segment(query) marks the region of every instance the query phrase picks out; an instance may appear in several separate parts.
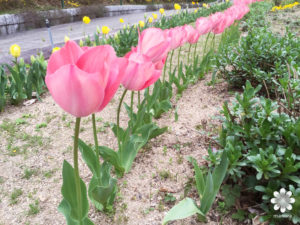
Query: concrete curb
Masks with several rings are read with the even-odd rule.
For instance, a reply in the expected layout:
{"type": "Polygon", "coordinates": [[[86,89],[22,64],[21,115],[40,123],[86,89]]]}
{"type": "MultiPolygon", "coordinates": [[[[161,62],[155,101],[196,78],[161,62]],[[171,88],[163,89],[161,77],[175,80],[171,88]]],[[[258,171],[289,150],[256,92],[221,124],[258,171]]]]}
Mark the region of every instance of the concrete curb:
{"type": "MultiPolygon", "coordinates": [[[[169,9],[173,9],[173,4],[158,4],[154,5],[118,5],[110,6],[96,5],[83,7],[79,8],[75,8],[56,10],[43,11],[35,12],[37,11],[28,12],[20,14],[8,14],[0,15],[0,36],[12,34],[21,31],[38,28],[45,27],[45,18],[49,19],[51,26],[68,23],[70,23],[81,20],[83,16],[87,15],[91,18],[109,17],[114,16],[135,13],[145,12],[158,10],[160,8],[169,9]]],[[[188,4],[184,3],[185,4],[181,4],[182,8],[190,8],[199,7],[196,5],[188,4]]]]}

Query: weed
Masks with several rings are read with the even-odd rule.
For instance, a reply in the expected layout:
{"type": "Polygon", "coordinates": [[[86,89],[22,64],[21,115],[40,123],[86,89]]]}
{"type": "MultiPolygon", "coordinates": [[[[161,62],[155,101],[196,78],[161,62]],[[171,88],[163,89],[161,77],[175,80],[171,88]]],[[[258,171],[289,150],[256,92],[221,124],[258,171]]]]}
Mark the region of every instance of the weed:
{"type": "Polygon", "coordinates": [[[43,123],[45,122],[38,124],[36,126],[36,131],[38,131],[42,128],[43,128],[47,127],[47,123],[43,123]]]}
{"type": "Polygon", "coordinates": [[[28,123],[24,120],[25,119],[19,118],[17,119],[16,119],[15,123],[17,124],[15,125],[20,125],[28,123]]]}
{"type": "Polygon", "coordinates": [[[35,215],[39,213],[40,211],[39,205],[39,201],[36,199],[34,203],[30,204],[29,205],[29,209],[27,215],[35,215]]]}
{"type": "Polygon", "coordinates": [[[169,171],[163,170],[159,172],[159,174],[161,178],[166,180],[167,179],[171,177],[171,175],[169,171]]]}
{"type": "Polygon", "coordinates": [[[13,205],[17,203],[18,201],[18,197],[20,197],[23,193],[24,192],[20,189],[16,189],[16,187],[11,194],[10,197],[10,204],[13,205]]]}
{"type": "Polygon", "coordinates": [[[31,176],[34,176],[32,175],[36,176],[38,174],[38,170],[36,169],[29,169],[27,167],[24,171],[24,174],[22,178],[28,179],[27,180],[31,178],[31,176]]]}

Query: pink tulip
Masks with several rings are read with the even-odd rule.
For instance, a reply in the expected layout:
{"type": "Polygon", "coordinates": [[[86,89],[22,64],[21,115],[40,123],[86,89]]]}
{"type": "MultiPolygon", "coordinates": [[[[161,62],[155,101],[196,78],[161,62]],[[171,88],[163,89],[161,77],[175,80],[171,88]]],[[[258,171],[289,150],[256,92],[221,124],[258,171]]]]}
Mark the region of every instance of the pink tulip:
{"type": "Polygon", "coordinates": [[[163,57],[165,57],[170,49],[170,39],[161,29],[157,28],[148,28],[143,31],[139,37],[138,45],[137,47],[137,51],[144,55],[148,56],[152,61],[154,63],[158,62],[158,61],[162,60],[163,57]]]}
{"type": "Polygon", "coordinates": [[[168,36],[169,36],[170,40],[170,49],[174,50],[175,49],[185,44],[187,40],[187,33],[184,27],[180,26],[178,27],[172,28],[168,30],[165,31],[168,36]]]}
{"type": "Polygon", "coordinates": [[[211,26],[211,22],[209,18],[205,17],[201,17],[197,19],[196,24],[196,28],[200,35],[206,34],[210,32],[212,27],[211,26]]]}
{"type": "Polygon", "coordinates": [[[217,26],[218,26],[223,19],[223,13],[219,12],[212,14],[209,18],[212,30],[217,26]]]}
{"type": "Polygon", "coordinates": [[[114,49],[108,45],[100,46],[83,50],[74,41],[68,41],[64,47],[60,50],[53,53],[49,59],[46,78],[45,77],[46,84],[53,98],[62,109],[76,117],[84,117],[96,112],[102,110],[112,97],[116,91],[124,75],[122,72],[126,66],[126,59],[121,59],[117,58],[114,49]]]}
{"type": "Polygon", "coordinates": [[[185,25],[184,28],[187,34],[187,42],[191,43],[189,44],[194,44],[198,42],[200,36],[199,32],[190,25],[185,25]]]}
{"type": "Polygon", "coordinates": [[[156,70],[155,65],[151,60],[151,58],[136,51],[132,51],[128,53],[124,57],[128,59],[128,65],[125,73],[125,77],[122,83],[125,88],[129,90],[138,91],[147,88],[158,80],[161,74],[161,70],[156,70]]]}

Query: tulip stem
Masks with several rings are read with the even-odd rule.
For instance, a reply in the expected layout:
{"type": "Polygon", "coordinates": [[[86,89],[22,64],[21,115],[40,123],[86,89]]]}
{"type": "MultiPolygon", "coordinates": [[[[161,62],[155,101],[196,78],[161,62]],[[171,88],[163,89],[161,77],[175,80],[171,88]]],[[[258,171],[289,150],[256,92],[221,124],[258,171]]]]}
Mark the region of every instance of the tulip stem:
{"type": "Polygon", "coordinates": [[[189,64],[190,53],[192,45],[193,44],[189,44],[188,57],[188,62],[189,64]]]}
{"type": "Polygon", "coordinates": [[[166,72],[167,62],[169,54],[168,52],[167,56],[164,67],[163,76],[163,84],[165,81],[165,76],[166,72]]]}
{"type": "MultiPolygon", "coordinates": [[[[78,160],[78,142],[80,127],[80,122],[81,118],[79,117],[80,118],[76,118],[75,130],[74,139],[74,144],[73,157],[74,163],[75,181],[76,194],[78,209],[78,213],[81,213],[82,211],[82,207],[81,190],[80,179],[79,175],[78,160]]],[[[82,221],[80,221],[80,225],[82,224],[82,221]]]]}
{"type": "Polygon", "coordinates": [[[120,127],[119,126],[119,120],[121,108],[122,103],[127,92],[127,89],[125,89],[122,95],[118,106],[117,115],[117,132],[118,146],[120,151],[120,144],[119,131],[120,127]]]}
{"type": "Polygon", "coordinates": [[[99,160],[99,156],[98,141],[97,135],[96,124],[95,115],[93,112],[92,116],[93,132],[94,136],[95,148],[96,155],[98,160],[99,160]]]}
{"type": "Polygon", "coordinates": [[[138,91],[138,109],[140,105],[140,91],[138,91]]]}
{"type": "Polygon", "coordinates": [[[177,64],[179,68],[180,57],[181,49],[183,47],[180,46],[178,54],[178,64],[177,64]]]}
{"type": "MultiPolygon", "coordinates": [[[[174,52],[174,50],[172,50],[171,56],[169,64],[169,69],[172,74],[172,64],[174,52]]],[[[169,80],[170,82],[170,78],[169,76],[169,80]]]]}
{"type": "Polygon", "coordinates": [[[194,50],[193,61],[194,63],[196,55],[197,47],[198,42],[196,42],[194,50]]]}
{"type": "Polygon", "coordinates": [[[133,105],[134,95],[134,91],[132,91],[131,94],[131,106],[130,104],[131,110],[131,116],[130,120],[133,121],[133,105]]]}
{"type": "Polygon", "coordinates": [[[204,44],[204,49],[202,59],[203,61],[204,55],[206,52],[207,43],[211,33],[209,32],[206,38],[205,45],[204,44]]]}

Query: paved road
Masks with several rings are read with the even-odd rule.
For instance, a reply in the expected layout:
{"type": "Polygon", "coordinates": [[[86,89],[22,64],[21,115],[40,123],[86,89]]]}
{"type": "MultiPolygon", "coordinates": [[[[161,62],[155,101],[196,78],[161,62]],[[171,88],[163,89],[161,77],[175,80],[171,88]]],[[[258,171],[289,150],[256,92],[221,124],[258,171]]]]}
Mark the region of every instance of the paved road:
{"type": "MultiPolygon", "coordinates": [[[[28,60],[30,57],[30,55],[36,55],[38,52],[43,51],[45,56],[49,56],[51,49],[49,37],[47,27],[17,33],[10,35],[4,36],[0,36],[0,64],[5,63],[10,63],[12,58],[9,53],[9,48],[12,44],[16,44],[20,45],[22,51],[21,56],[28,60]]],[[[100,28],[104,25],[109,26],[112,30],[114,32],[122,28],[125,25],[118,22],[121,17],[124,19],[125,23],[134,24],[138,23],[139,20],[144,20],[144,12],[142,13],[129,14],[120,16],[108,17],[93,19],[90,24],[87,25],[82,23],[81,21],[72,23],[53,26],[51,28],[53,36],[54,45],[59,46],[63,45],[65,35],[69,36],[73,40],[78,40],[82,38],[84,31],[86,34],[93,35],[96,31],[96,27],[99,26],[100,28]]],[[[173,10],[166,10],[165,12],[167,16],[176,12],[173,10]]],[[[156,13],[159,15],[158,11],[151,12],[145,12],[149,17],[152,13],[156,13]]]]}

